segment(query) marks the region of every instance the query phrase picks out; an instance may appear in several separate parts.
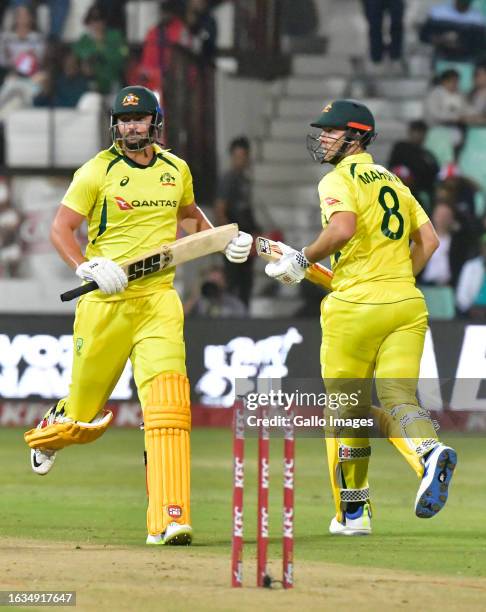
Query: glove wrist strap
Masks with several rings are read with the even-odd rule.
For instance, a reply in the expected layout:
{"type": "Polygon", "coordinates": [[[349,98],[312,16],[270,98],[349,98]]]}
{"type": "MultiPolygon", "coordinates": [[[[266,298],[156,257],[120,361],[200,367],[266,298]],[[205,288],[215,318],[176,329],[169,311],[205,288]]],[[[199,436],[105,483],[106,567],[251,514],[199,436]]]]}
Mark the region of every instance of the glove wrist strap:
{"type": "Polygon", "coordinates": [[[297,262],[301,268],[306,269],[311,265],[304,252],[303,248],[302,251],[297,252],[295,256],[297,262]]]}

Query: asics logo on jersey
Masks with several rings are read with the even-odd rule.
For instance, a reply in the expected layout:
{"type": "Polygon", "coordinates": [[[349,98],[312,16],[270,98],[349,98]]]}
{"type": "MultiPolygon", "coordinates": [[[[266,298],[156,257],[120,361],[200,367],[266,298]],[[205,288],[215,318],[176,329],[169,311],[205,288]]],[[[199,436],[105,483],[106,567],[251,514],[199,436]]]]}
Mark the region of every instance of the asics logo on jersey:
{"type": "Polygon", "coordinates": [[[176,185],[175,180],[176,180],[174,176],[167,172],[166,172],[162,174],[160,179],[162,187],[163,186],[174,186],[176,185]]]}
{"type": "Polygon", "coordinates": [[[129,210],[133,209],[132,205],[125,200],[124,198],[120,197],[116,197],[114,198],[120,210],[129,210]]]}
{"type": "Polygon", "coordinates": [[[137,106],[139,101],[139,97],[133,93],[129,93],[123,98],[122,105],[125,106],[137,106]]]}
{"type": "Polygon", "coordinates": [[[120,186],[124,186],[128,184],[129,180],[129,178],[130,177],[126,176],[125,177],[124,176],[120,182],[120,186]]]}

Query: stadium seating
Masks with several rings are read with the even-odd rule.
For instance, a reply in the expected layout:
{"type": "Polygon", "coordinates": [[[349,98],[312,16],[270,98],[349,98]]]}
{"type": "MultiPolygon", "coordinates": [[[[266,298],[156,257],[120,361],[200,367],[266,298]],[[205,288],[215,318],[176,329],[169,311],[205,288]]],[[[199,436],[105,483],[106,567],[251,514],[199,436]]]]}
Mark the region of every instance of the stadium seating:
{"type": "Polygon", "coordinates": [[[101,147],[100,136],[100,123],[101,99],[98,94],[88,93],[81,98],[77,109],[22,109],[11,113],[5,122],[6,161],[10,168],[45,168],[49,167],[66,168],[76,168],[97,153],[101,147]]]}
{"type": "Polygon", "coordinates": [[[459,158],[459,166],[462,173],[467,176],[475,180],[479,183],[483,190],[486,190],[486,128],[472,127],[467,130],[466,140],[459,158]]]}
{"type": "Polygon", "coordinates": [[[455,315],[455,301],[453,289],[448,286],[439,287],[431,286],[419,286],[424,295],[429,313],[430,319],[449,320],[453,319],[455,315]]]}
{"type": "Polygon", "coordinates": [[[454,161],[454,138],[457,131],[456,129],[443,126],[436,126],[429,129],[424,146],[434,154],[440,166],[447,164],[454,161]]]}
{"type": "Polygon", "coordinates": [[[461,62],[446,60],[437,60],[435,63],[434,71],[437,76],[446,70],[453,69],[459,73],[459,90],[465,94],[468,94],[471,90],[473,86],[474,63],[461,62]]]}

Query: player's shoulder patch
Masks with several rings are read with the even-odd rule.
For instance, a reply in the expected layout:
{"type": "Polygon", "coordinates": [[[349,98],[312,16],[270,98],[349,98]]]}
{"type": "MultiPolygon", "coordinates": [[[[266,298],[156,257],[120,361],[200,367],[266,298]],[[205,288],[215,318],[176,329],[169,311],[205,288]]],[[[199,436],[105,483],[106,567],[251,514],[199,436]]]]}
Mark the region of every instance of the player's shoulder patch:
{"type": "Polygon", "coordinates": [[[329,206],[340,204],[341,202],[340,200],[332,197],[325,197],[324,200],[325,203],[329,206]]]}

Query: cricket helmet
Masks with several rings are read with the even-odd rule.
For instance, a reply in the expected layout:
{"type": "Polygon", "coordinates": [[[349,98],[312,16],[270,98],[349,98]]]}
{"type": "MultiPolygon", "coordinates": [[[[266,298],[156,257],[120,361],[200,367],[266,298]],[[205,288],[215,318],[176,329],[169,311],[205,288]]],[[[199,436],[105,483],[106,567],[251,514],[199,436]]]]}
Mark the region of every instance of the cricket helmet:
{"type": "Polygon", "coordinates": [[[162,139],[164,121],[162,109],[154,92],[145,87],[136,85],[138,86],[129,86],[120,90],[115,99],[111,114],[110,127],[113,143],[121,142],[127,148],[131,150],[141,150],[162,139]],[[118,129],[117,122],[119,116],[128,114],[151,115],[152,119],[148,132],[148,136],[142,139],[137,143],[127,143],[126,139],[120,133],[118,129]]]}
{"type": "Polygon", "coordinates": [[[322,163],[326,161],[332,164],[336,164],[346,156],[347,151],[352,144],[359,143],[361,147],[366,148],[376,137],[374,116],[366,105],[352,99],[340,99],[327,104],[322,110],[318,118],[309,125],[320,129],[331,128],[344,130],[343,142],[333,158],[328,160],[324,160],[326,153],[318,137],[314,135],[307,135],[307,147],[313,159],[322,163]]]}

